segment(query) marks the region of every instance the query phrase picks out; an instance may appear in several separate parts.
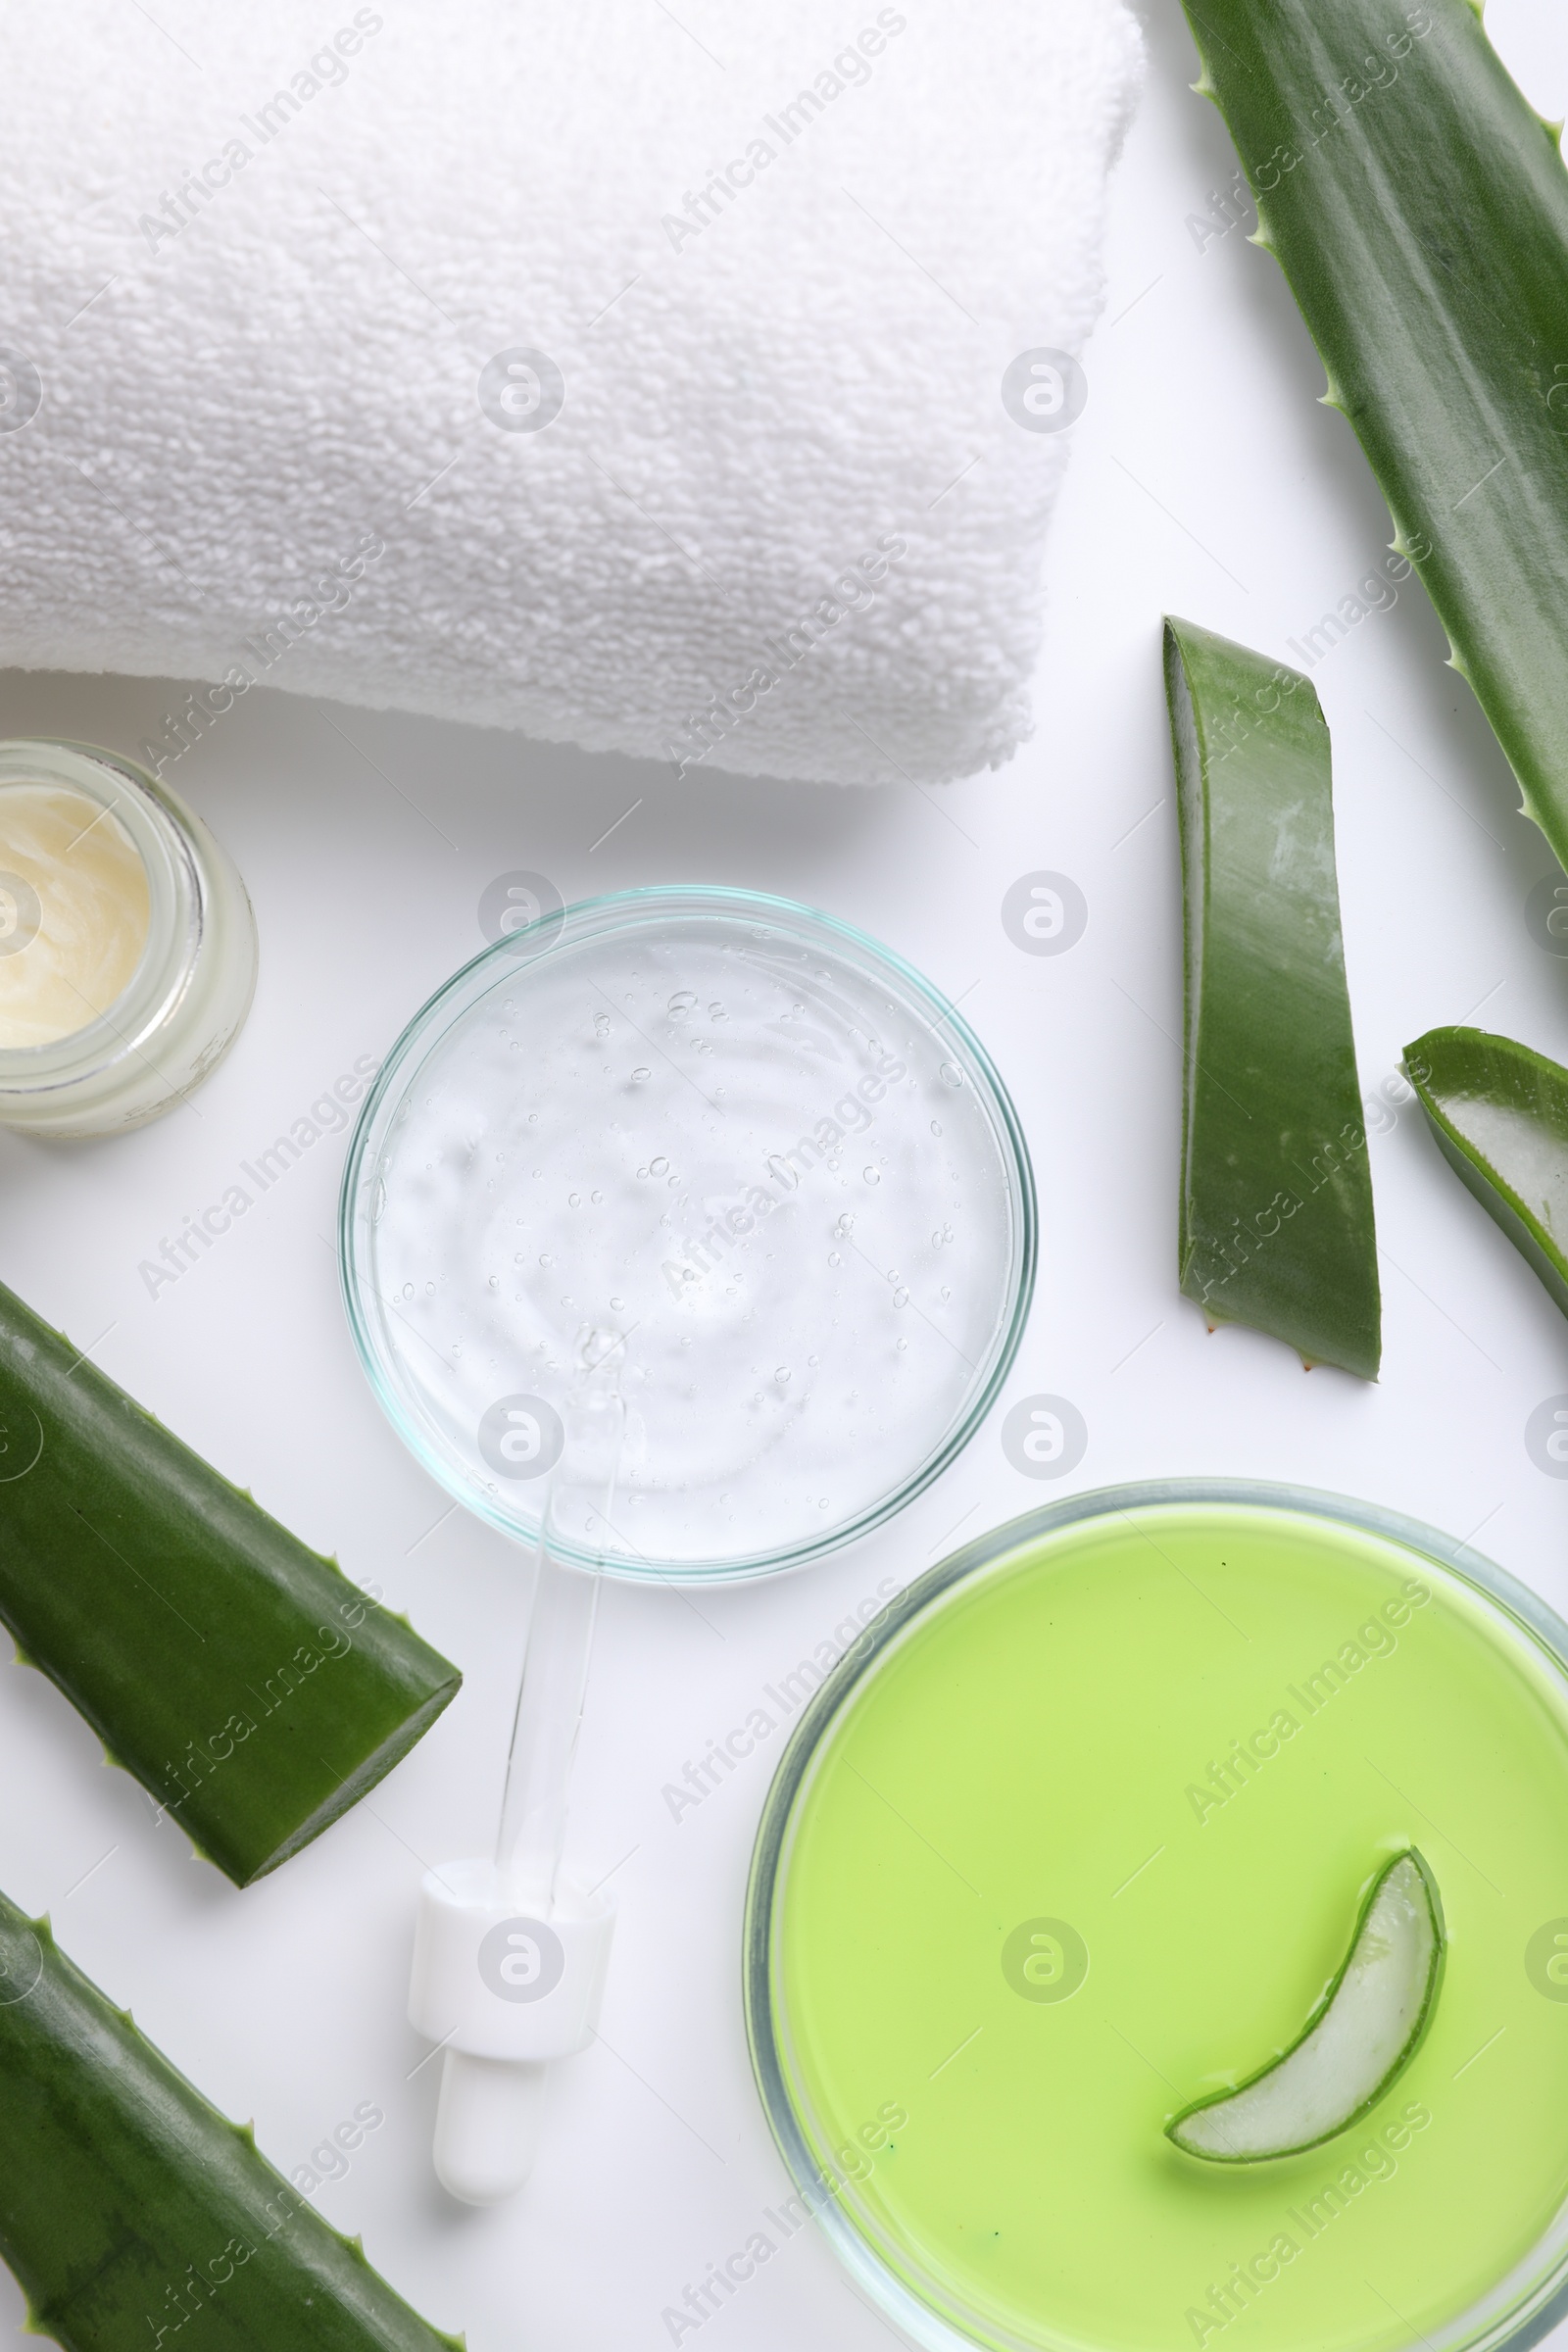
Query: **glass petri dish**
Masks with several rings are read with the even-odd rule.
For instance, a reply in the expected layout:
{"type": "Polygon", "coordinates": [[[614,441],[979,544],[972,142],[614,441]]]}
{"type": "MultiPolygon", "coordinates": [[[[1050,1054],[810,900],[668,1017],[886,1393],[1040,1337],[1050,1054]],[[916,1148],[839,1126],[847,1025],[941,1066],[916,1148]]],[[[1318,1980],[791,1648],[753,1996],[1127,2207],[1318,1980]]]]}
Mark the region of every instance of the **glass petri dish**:
{"type": "Polygon", "coordinates": [[[378,1399],[417,1458],[462,1501],[510,1535],[532,1542],[583,1350],[617,1359],[627,1426],[612,1517],[590,1536],[553,1532],[564,1557],[628,1577],[744,1578],[803,1562],[881,1522],[935,1477],[978,1426],[1012,1363],[1032,1293],[1037,1240],[1032,1173],[1016,1115],[985,1051],[952,1006],[906,962],[848,926],[778,898],[699,886],[634,891],[553,911],[497,942],[430,1000],[395,1046],[366,1103],[348,1154],[341,1208],[343,1285],[354,1338],[378,1399]]]}
{"type": "Polygon", "coordinates": [[[1535,1597],[1464,1545],[1366,1505],[1269,1486],[1178,1482],[1089,1494],[1013,1522],[922,1576],[868,1628],[806,1706],[777,1771],[755,1851],[745,1938],[745,1996],[756,2080],[797,2190],[769,2225],[776,2240],[814,2213],[862,2290],[914,2345],[1046,2352],[1166,2352],[1174,2344],[1243,2343],[1259,2352],[1442,2352],[1534,2342],[1568,2309],[1568,1629],[1535,1597]],[[1301,2153],[1256,2163],[1205,2163],[1171,2144],[1164,2129],[1191,2102],[1241,2082],[1293,2042],[1344,1957],[1362,1892],[1391,1856],[1414,1845],[1430,1863],[1446,1916],[1446,1964],[1429,2031],[1404,2072],[1352,2127],[1301,2153]]]}

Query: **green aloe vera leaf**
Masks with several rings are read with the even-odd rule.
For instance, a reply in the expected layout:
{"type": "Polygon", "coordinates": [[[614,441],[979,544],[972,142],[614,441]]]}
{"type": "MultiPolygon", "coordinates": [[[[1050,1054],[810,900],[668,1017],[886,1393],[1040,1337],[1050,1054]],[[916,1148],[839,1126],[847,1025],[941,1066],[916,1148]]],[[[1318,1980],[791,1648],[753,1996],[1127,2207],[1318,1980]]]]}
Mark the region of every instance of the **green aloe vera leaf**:
{"type": "Polygon", "coordinates": [[[1381,1313],[1372,1197],[1346,977],[1335,864],[1330,739],[1314,691],[1303,676],[1180,619],[1165,621],[1165,674],[1175,755],[1185,903],[1184,1104],[1179,1230],[1179,1283],[1214,1322],[1240,1321],[1288,1341],[1308,1364],[1333,1363],[1371,1380],[1379,1369],[1381,1313]]]}
{"type": "Polygon", "coordinates": [[[1259,206],[1258,241],[1276,254],[1328,372],[1327,400],[1349,419],[1393,513],[1396,548],[1413,561],[1449,638],[1452,662],[1469,681],[1519,781],[1525,809],[1568,863],[1568,186],[1554,126],[1534,113],[1491,47],[1472,0],[1183,0],[1203,66],[1198,90],[1218,102],[1259,206]]]}
{"type": "Polygon", "coordinates": [[[198,2352],[462,2352],[457,2339],[429,2328],[371,2269],[357,2241],[339,2236],[257,2150],[251,2129],[228,2123],[58,1948],[47,1920],[31,1922],[0,1893],[0,2252],[28,2298],[28,2329],[52,2336],[71,2352],[153,2352],[181,2340],[198,2352]]]}
{"type": "Polygon", "coordinates": [[[270,1870],[329,1826],[407,1752],[461,1687],[457,1670],[182,1444],[0,1285],[0,1614],[24,1661],[46,1673],[99,1734],[112,1760],[133,1774],[211,1860],[240,1886],[270,1870]]]}
{"type": "Polygon", "coordinates": [[[1460,1178],[1526,1258],[1561,1310],[1568,1315],[1568,1069],[1509,1038],[1461,1026],[1433,1029],[1405,1049],[1405,1067],[1442,1152],[1460,1178]]]}

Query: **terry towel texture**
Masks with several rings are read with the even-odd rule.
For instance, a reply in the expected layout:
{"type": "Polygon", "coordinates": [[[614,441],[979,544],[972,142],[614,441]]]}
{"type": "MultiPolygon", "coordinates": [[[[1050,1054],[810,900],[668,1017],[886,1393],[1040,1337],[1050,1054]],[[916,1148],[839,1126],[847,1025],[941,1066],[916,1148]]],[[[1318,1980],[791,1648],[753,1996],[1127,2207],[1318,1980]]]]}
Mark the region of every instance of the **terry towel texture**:
{"type": "MultiPolygon", "coordinates": [[[[1118,0],[685,0],[675,17],[651,0],[470,0],[449,12],[409,0],[273,0],[257,9],[163,0],[154,17],[120,0],[51,0],[9,25],[0,344],[0,661],[220,682],[186,708],[185,734],[252,682],[521,729],[549,739],[733,771],[838,782],[943,781],[1005,760],[1027,731],[1044,535],[1083,383],[1037,353],[1078,354],[1098,313],[1104,188],[1140,73],[1139,34],[1118,0]]],[[[178,752],[173,728],[146,756],[178,752]]]]}

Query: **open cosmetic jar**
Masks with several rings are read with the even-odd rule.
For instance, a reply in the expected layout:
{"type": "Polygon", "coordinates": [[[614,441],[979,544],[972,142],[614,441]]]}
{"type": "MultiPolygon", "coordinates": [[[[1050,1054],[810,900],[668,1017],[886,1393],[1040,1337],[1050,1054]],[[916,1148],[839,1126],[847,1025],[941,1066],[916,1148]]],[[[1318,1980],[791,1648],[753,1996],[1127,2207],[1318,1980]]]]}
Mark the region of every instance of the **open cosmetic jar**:
{"type": "Polygon", "coordinates": [[[141,1124],[183,1101],[222,1058],[249,1010],[257,973],[257,930],[243,883],[226,854],[184,801],[144,769],[109,751],[55,740],[0,742],[0,1125],[60,1139],[105,1134],[141,1124]]]}

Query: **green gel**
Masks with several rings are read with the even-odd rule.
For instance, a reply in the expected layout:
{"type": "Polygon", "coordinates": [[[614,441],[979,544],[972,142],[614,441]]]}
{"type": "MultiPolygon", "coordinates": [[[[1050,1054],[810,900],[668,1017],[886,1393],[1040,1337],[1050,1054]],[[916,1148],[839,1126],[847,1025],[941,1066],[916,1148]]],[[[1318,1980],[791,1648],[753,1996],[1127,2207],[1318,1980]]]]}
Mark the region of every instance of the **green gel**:
{"type": "Polygon", "coordinates": [[[815,2160],[836,2180],[839,2217],[922,2304],[983,2345],[1163,2352],[1192,2342],[1264,2352],[1394,2352],[1425,2336],[1448,2346],[1474,2340],[1552,2272],[1544,2240],[1568,2199],[1568,1989],[1547,1964],[1568,1946],[1568,1682],[1534,1636],[1461,1577],[1396,1542],[1297,1511],[1193,1502],[1104,1513],[1005,1553],[942,1595],[892,1639],[825,1727],[787,1824],[767,1943],[770,2013],[787,2103],[815,2160]],[[1194,2099],[1235,2083],[1296,2036],[1340,1962],[1360,1896],[1395,1852],[1419,1844],[1440,1880],[1449,1940],[1446,1971],[1431,2029],[1408,2070],[1362,2121],[1304,2155],[1239,2166],[1204,2166],[1164,2139],[1165,2124],[1194,2099]]]}

